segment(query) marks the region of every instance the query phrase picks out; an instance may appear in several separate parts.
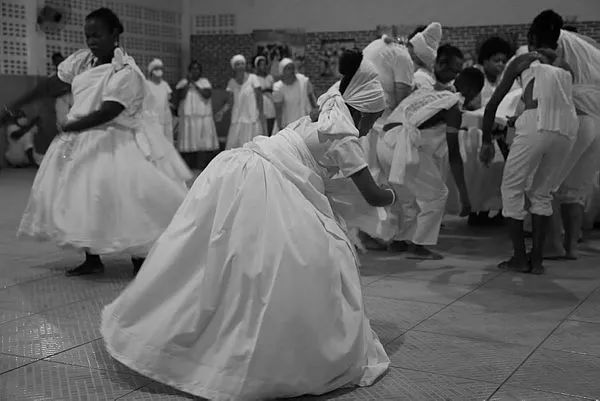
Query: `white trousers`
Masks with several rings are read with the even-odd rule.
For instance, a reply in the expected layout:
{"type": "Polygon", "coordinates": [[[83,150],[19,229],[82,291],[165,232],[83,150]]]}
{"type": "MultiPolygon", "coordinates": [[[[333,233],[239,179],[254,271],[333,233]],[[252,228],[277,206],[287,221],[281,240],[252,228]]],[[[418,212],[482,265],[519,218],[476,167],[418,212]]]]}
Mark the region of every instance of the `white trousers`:
{"type": "Polygon", "coordinates": [[[558,186],[562,170],[566,160],[571,151],[574,142],[563,135],[551,132],[537,130],[537,110],[526,110],[519,118],[516,123],[516,132],[504,170],[501,189],[503,206],[503,216],[523,221],[528,213],[525,207],[525,197],[529,198],[530,204],[529,212],[537,215],[552,216],[552,190],[558,186]]]}
{"type": "Polygon", "coordinates": [[[448,161],[447,157],[437,157],[429,148],[419,150],[419,164],[414,166],[408,166],[405,175],[404,186],[411,196],[398,200],[402,208],[402,221],[395,239],[401,241],[410,241],[418,245],[437,245],[441,226],[445,212],[446,204],[448,197],[448,189],[446,185],[446,178],[448,161]]]}
{"type": "Polygon", "coordinates": [[[560,177],[560,183],[562,183],[557,193],[557,197],[561,203],[576,203],[585,206],[587,196],[594,179],[600,160],[600,123],[589,116],[579,116],[579,127],[577,137],[575,141],[570,155],[567,159],[560,177]]]}

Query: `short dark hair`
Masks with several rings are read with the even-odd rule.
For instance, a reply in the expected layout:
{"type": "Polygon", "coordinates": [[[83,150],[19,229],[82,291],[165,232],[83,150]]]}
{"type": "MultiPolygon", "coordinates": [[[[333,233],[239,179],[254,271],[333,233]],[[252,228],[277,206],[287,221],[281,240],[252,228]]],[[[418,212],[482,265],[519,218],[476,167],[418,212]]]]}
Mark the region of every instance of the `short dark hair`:
{"type": "Polygon", "coordinates": [[[467,67],[460,72],[457,77],[455,81],[455,85],[457,88],[465,85],[477,90],[477,92],[481,92],[483,88],[485,80],[483,72],[477,68],[473,67],[467,67]]]}
{"type": "Polygon", "coordinates": [[[449,61],[456,58],[464,59],[464,55],[462,51],[457,47],[448,43],[449,44],[444,44],[439,47],[437,53],[436,61],[444,60],[449,61]]]}
{"type": "Polygon", "coordinates": [[[90,13],[86,16],[86,21],[92,19],[97,19],[103,21],[107,25],[109,29],[115,32],[119,35],[124,32],[124,27],[121,22],[117,15],[109,8],[104,7],[95,10],[90,13]]]}
{"type": "Polygon", "coordinates": [[[478,55],[478,63],[482,64],[497,54],[502,54],[506,55],[507,59],[510,59],[514,53],[512,45],[506,40],[498,36],[494,36],[487,39],[481,44],[478,55]]]}
{"type": "Polygon", "coordinates": [[[549,9],[543,11],[535,17],[528,31],[528,38],[529,44],[538,47],[549,47],[555,50],[558,46],[558,40],[560,36],[560,32],[564,25],[564,19],[557,13],[553,10],[549,9]]]}
{"type": "Polygon", "coordinates": [[[578,28],[576,26],[572,25],[564,25],[563,28],[563,30],[569,31],[571,32],[578,33],[578,28]]]}
{"type": "Polygon", "coordinates": [[[202,74],[202,66],[200,62],[196,60],[192,60],[188,66],[188,71],[192,71],[190,70],[195,66],[197,66],[202,74]]]}

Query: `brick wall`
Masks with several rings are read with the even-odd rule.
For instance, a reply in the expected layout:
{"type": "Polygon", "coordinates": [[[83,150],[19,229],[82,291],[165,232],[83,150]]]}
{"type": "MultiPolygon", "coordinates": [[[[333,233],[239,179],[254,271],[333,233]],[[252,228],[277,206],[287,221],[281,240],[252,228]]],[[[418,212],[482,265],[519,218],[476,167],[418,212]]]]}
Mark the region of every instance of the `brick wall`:
{"type": "MultiPolygon", "coordinates": [[[[191,36],[191,57],[200,61],[203,65],[206,77],[210,80],[215,88],[224,88],[231,73],[229,61],[234,54],[242,53],[249,60],[254,55],[255,49],[252,35],[223,35],[191,36]]],[[[354,39],[358,47],[362,48],[378,36],[374,29],[373,31],[335,32],[329,32],[307,33],[305,55],[306,53],[305,71],[313,82],[318,93],[322,93],[333,83],[334,79],[321,77],[319,71],[319,53],[322,40],[354,39]]],[[[500,33],[506,34],[516,39],[519,45],[525,44],[528,25],[473,26],[465,27],[444,27],[443,43],[451,42],[459,47],[466,53],[474,54],[478,42],[481,38],[500,33]]],[[[575,24],[580,33],[600,41],[600,20],[590,22],[580,22],[575,24]]]]}

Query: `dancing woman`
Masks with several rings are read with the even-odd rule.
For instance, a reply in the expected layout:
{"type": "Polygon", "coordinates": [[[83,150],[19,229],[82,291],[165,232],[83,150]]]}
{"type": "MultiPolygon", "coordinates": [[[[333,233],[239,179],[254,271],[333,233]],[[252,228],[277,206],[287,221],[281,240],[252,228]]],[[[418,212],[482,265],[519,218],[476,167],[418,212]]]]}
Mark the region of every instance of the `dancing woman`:
{"type": "Polygon", "coordinates": [[[106,7],[91,12],[85,19],[85,33],[88,49],[78,51],[61,63],[57,73],[6,108],[1,117],[2,122],[15,110],[38,99],[60,95],[67,89],[73,91],[74,103],[62,131],[51,144],[36,175],[29,200],[17,234],[55,241],[60,246],[74,248],[85,252],[85,262],[67,273],[75,276],[102,272],[104,267],[99,254],[123,252],[133,255],[134,273],[141,267],[144,255],[167,226],[186,194],[185,189],[162,173],[146,159],[138,147],[135,136],[142,113],[145,94],[145,77],[132,58],[123,53],[118,44],[123,27],[117,16],[106,7]]]}
{"type": "Polygon", "coordinates": [[[388,369],[389,359],[365,316],[356,254],[348,237],[335,217],[324,191],[324,181],[338,174],[350,178],[371,205],[384,206],[394,203],[395,192],[376,185],[369,171],[358,138],[367,133],[385,108],[384,94],[372,64],[362,60],[362,53],[345,53],[340,60],[341,81],[319,99],[320,113],[316,122],[307,116],[291,124],[274,136],[257,138],[243,147],[221,153],[200,175],[169,227],[157,242],[136,280],[103,312],[101,331],[111,355],[132,369],[189,393],[215,401],[271,399],[325,393],[347,385],[369,386],[388,369]]]}

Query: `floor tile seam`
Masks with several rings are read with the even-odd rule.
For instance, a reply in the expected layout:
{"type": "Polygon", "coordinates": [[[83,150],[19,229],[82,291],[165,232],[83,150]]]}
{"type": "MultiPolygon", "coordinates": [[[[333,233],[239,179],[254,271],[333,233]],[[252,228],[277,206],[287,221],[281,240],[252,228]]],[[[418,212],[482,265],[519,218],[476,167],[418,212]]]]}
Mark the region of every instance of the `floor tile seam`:
{"type": "MultiPolygon", "coordinates": [[[[370,298],[384,300],[390,300],[402,302],[409,302],[417,304],[421,304],[437,306],[444,306],[447,304],[443,303],[438,303],[427,301],[423,301],[412,299],[404,299],[394,298],[378,295],[366,294],[363,290],[363,298],[370,298]]],[[[368,310],[367,313],[368,315],[368,310]]]]}
{"type": "Polygon", "coordinates": [[[12,288],[20,285],[33,283],[34,282],[43,280],[54,277],[59,276],[64,273],[60,272],[59,272],[45,276],[32,279],[29,279],[12,284],[11,284],[7,286],[0,287],[0,292],[4,290],[12,288]]]}
{"type": "Polygon", "coordinates": [[[99,337],[94,339],[86,341],[80,344],[69,347],[59,351],[53,354],[42,357],[38,357],[23,355],[7,352],[0,352],[0,355],[4,355],[22,358],[25,359],[30,359],[34,362],[44,361],[49,362],[54,362],[48,360],[48,359],[77,348],[83,346],[87,345],[102,338],[103,337],[99,337]]]}
{"type": "Polygon", "coordinates": [[[407,367],[403,366],[399,366],[391,362],[390,369],[403,370],[429,374],[436,376],[440,376],[448,378],[466,380],[481,383],[489,384],[494,385],[498,385],[498,382],[487,380],[477,379],[469,377],[450,374],[447,373],[435,372],[429,370],[407,367]]]}
{"type": "Polygon", "coordinates": [[[563,325],[570,315],[575,311],[595,293],[599,289],[597,288],[580,301],[565,317],[558,322],[554,329],[543,339],[541,341],[525,358],[508,376],[488,399],[488,401],[496,394],[501,387],[505,385],[524,364],[540,349],[541,349],[543,344],[557,331],[559,327],[563,325]]]}
{"type": "Polygon", "coordinates": [[[409,331],[419,333],[431,334],[444,337],[449,337],[459,339],[474,341],[481,343],[485,343],[495,345],[505,345],[518,347],[529,348],[535,346],[534,344],[526,345],[528,344],[507,342],[498,340],[483,340],[482,338],[473,336],[468,336],[450,333],[444,333],[426,330],[421,329],[417,328],[413,328],[409,331]]]}
{"type": "MultiPolygon", "coordinates": [[[[466,287],[471,289],[473,286],[476,289],[489,282],[506,273],[504,272],[494,273],[494,276],[489,278],[482,282],[475,284],[448,283],[442,283],[432,282],[431,278],[406,277],[402,277],[396,276],[392,279],[399,281],[401,280],[410,281],[427,282],[435,284],[442,286],[459,287],[466,287]]],[[[385,275],[378,280],[377,281],[385,279],[401,273],[390,273],[385,275]]]]}
{"type": "MultiPolygon", "coordinates": [[[[52,307],[40,310],[40,311],[35,312],[16,310],[18,311],[12,310],[11,311],[19,312],[28,313],[27,315],[23,316],[3,322],[0,322],[0,330],[5,324],[32,317],[33,316],[39,315],[61,308],[70,306],[79,303],[92,301],[97,298],[86,298],[80,300],[72,301],[62,304],[56,305],[52,307]]],[[[116,290],[113,292],[122,292],[122,290],[116,290]]]]}
{"type": "MultiPolygon", "coordinates": [[[[460,296],[453,301],[445,305],[440,309],[429,316],[413,325],[409,328],[402,334],[393,339],[390,343],[393,343],[407,333],[414,329],[427,320],[430,319],[443,311],[444,311],[462,299],[473,293],[483,287],[487,281],[476,286],[470,291],[460,296]]],[[[497,275],[493,278],[505,273],[502,272],[497,275]]]]}
{"type": "MultiPolygon", "coordinates": [[[[554,391],[549,389],[536,387],[535,386],[529,387],[522,385],[512,385],[506,384],[507,387],[517,388],[523,390],[532,390],[543,393],[548,394],[565,396],[569,397],[578,398],[582,400],[594,401],[598,401],[597,399],[591,398],[587,396],[572,394],[562,392],[554,391]]],[[[497,391],[501,390],[505,385],[502,385],[491,397],[497,393],[497,391]]],[[[489,397],[486,401],[490,401],[489,397]]]]}
{"type": "MultiPolygon", "coordinates": [[[[139,388],[146,386],[153,380],[145,376],[132,370],[131,372],[107,368],[102,368],[79,364],[75,363],[71,363],[62,361],[54,360],[43,359],[35,362],[44,362],[66,366],[71,367],[84,369],[88,369],[97,372],[109,372],[114,373],[130,376],[140,377],[148,380],[144,385],[139,388]]],[[[137,389],[133,391],[137,391],[137,389]]]]}
{"type": "Polygon", "coordinates": [[[54,361],[49,360],[49,359],[60,355],[73,350],[90,344],[103,338],[102,336],[86,341],[85,341],[80,344],[69,347],[61,350],[51,355],[46,356],[38,360],[40,361],[51,362],[56,362],[54,361]]]}
{"type": "MultiPolygon", "coordinates": [[[[40,361],[39,360],[28,358],[26,359],[30,359],[32,360],[28,361],[22,365],[20,365],[14,368],[8,370],[4,372],[0,373],[0,377],[7,374],[36,363],[40,361]]],[[[20,357],[23,358],[27,358],[25,357],[20,357]]],[[[3,355],[7,355],[9,354],[5,354],[3,355]]]]}

